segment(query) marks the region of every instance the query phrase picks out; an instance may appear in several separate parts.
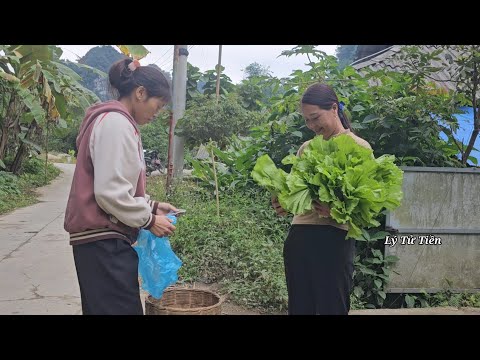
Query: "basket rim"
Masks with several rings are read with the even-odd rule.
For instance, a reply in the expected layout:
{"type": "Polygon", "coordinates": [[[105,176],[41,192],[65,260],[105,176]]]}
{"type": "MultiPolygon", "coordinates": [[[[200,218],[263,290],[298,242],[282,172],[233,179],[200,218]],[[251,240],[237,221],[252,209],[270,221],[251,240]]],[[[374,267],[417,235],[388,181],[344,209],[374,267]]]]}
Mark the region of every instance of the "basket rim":
{"type": "Polygon", "coordinates": [[[153,297],[149,294],[146,299],[151,305],[156,307],[160,310],[166,310],[182,312],[193,312],[204,311],[212,309],[220,306],[225,301],[226,297],[218,294],[212,291],[192,288],[171,288],[165,290],[164,293],[168,292],[181,291],[191,291],[209,293],[215,296],[219,300],[216,304],[205,307],[186,308],[172,307],[168,307],[155,304],[154,305],[152,301],[153,297]]]}

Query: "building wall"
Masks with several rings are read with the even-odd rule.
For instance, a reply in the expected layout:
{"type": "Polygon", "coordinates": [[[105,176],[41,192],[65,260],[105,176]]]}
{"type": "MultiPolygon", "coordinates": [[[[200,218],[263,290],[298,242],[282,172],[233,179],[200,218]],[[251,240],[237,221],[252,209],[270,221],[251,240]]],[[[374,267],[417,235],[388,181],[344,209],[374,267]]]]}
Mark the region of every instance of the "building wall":
{"type": "Polygon", "coordinates": [[[391,238],[386,241],[385,256],[394,255],[400,258],[394,269],[398,274],[392,272],[388,292],[415,292],[424,289],[432,292],[447,287],[449,281],[453,289],[480,289],[480,222],[478,218],[480,211],[480,202],[477,197],[480,192],[480,169],[434,168],[402,167],[404,174],[403,190],[404,196],[401,206],[387,215],[386,226],[398,230],[397,238],[398,242],[393,246],[391,238]],[[407,240],[415,237],[414,243],[409,245],[407,240]],[[428,237],[422,243],[420,236],[428,237]],[[405,240],[402,244],[402,235],[405,240]]]}

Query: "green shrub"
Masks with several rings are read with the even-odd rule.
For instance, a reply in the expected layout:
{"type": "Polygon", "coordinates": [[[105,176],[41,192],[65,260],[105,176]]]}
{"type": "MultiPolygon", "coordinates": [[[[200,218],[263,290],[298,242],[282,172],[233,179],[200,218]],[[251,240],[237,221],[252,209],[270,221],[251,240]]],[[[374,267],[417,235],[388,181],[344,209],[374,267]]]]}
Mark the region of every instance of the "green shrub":
{"type": "MultiPolygon", "coordinates": [[[[32,158],[24,162],[23,173],[19,176],[13,175],[12,173],[0,171],[0,214],[6,213],[18,208],[31,205],[36,203],[38,196],[34,190],[37,187],[45,185],[45,173],[44,162],[36,158],[32,158]]],[[[47,183],[56,178],[61,172],[58,168],[49,163],[47,174],[47,183]]]]}
{"type": "Polygon", "coordinates": [[[203,143],[207,143],[210,139],[218,143],[222,149],[227,142],[227,138],[233,135],[247,135],[251,127],[260,123],[263,115],[258,112],[247,111],[241,104],[241,100],[233,94],[217,103],[215,98],[204,98],[204,100],[190,106],[183,117],[177,124],[176,134],[183,136],[190,147],[197,146],[203,143]]]}
{"type": "Polygon", "coordinates": [[[363,230],[361,237],[357,239],[356,246],[356,254],[354,263],[355,267],[354,274],[354,286],[351,297],[358,308],[382,308],[386,297],[385,287],[388,283],[393,266],[399,259],[395,256],[383,256],[384,250],[384,241],[385,237],[388,233],[377,228],[369,231],[363,230]]]}
{"type": "Polygon", "coordinates": [[[22,165],[22,173],[27,174],[39,174],[44,173],[45,160],[40,159],[35,157],[31,157],[31,158],[25,160],[22,165]]]}
{"type": "Polygon", "coordinates": [[[439,307],[480,307],[480,293],[469,293],[465,292],[461,293],[455,292],[448,288],[436,293],[431,294],[424,291],[418,294],[400,294],[400,306],[410,308],[439,307]]]}
{"type": "Polygon", "coordinates": [[[140,132],[141,132],[143,148],[146,150],[154,150],[158,151],[158,155],[161,161],[165,164],[168,156],[169,129],[168,118],[168,112],[163,112],[160,117],[151,123],[140,127],[140,132]]]}
{"type": "MultiPolygon", "coordinates": [[[[185,281],[219,282],[234,301],[242,305],[272,311],[285,310],[287,303],[287,295],[282,254],[284,241],[291,218],[279,218],[271,208],[270,195],[266,192],[253,191],[246,194],[229,192],[220,194],[220,219],[216,215],[216,205],[215,198],[211,192],[201,188],[192,182],[184,182],[176,186],[175,192],[168,201],[176,206],[187,209],[186,215],[180,218],[175,234],[171,239],[172,247],[184,263],[179,273],[185,281]]],[[[154,199],[166,201],[163,180],[157,178],[149,178],[148,190],[154,199]]]]}
{"type": "Polygon", "coordinates": [[[20,194],[20,190],[18,182],[18,177],[14,175],[11,173],[3,171],[0,171],[0,196],[5,195],[16,195],[20,194]]]}

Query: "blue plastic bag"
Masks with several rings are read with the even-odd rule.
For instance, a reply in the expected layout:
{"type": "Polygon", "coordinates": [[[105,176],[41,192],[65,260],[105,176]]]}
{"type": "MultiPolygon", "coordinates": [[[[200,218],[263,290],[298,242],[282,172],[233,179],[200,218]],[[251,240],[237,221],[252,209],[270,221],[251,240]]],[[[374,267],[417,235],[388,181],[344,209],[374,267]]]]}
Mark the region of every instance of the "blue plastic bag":
{"type": "MultiPolygon", "coordinates": [[[[182,261],[176,256],[171,247],[168,237],[159,238],[149,231],[143,229],[138,233],[137,244],[133,247],[137,252],[139,259],[139,265],[138,269],[142,282],[142,288],[155,298],[160,299],[163,293],[164,289],[173,284],[178,280],[177,270],[182,266],[182,261]]],[[[173,224],[176,224],[177,218],[173,215],[168,214],[167,217],[173,220],[173,224]]]]}

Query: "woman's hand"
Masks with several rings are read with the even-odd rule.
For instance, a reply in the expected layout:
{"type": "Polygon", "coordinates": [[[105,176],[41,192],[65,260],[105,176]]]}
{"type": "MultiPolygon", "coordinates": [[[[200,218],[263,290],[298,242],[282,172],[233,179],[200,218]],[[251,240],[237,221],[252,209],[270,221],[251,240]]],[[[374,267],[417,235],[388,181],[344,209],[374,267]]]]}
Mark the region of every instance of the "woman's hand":
{"type": "Polygon", "coordinates": [[[155,217],[155,221],[153,226],[149,229],[152,233],[158,237],[162,237],[172,235],[174,230],[177,228],[172,224],[172,220],[168,218],[164,215],[152,215],[155,217]]]}
{"type": "Polygon", "coordinates": [[[324,203],[319,202],[318,200],[314,200],[313,203],[314,210],[321,216],[324,217],[330,217],[330,209],[328,205],[324,203]]]}
{"type": "Polygon", "coordinates": [[[171,212],[177,212],[178,210],[177,208],[172,205],[168,203],[162,202],[161,201],[158,205],[156,212],[156,215],[161,215],[159,216],[166,215],[171,212]]]}
{"type": "Polygon", "coordinates": [[[275,210],[277,214],[277,215],[282,216],[286,216],[287,214],[287,212],[283,209],[278,201],[278,198],[276,197],[272,197],[272,205],[275,210]]]}

